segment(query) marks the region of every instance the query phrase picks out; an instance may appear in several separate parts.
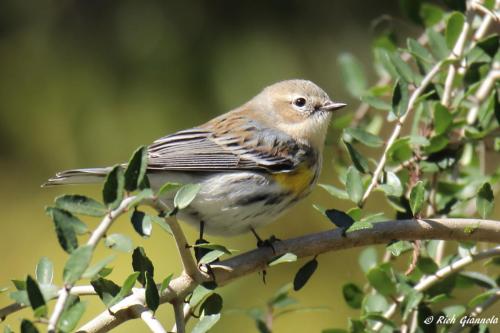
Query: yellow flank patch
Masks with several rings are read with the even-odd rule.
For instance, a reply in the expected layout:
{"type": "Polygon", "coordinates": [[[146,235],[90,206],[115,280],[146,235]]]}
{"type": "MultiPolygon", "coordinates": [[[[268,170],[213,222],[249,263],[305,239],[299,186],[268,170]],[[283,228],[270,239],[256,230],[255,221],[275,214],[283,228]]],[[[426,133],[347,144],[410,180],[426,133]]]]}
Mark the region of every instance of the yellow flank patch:
{"type": "Polygon", "coordinates": [[[293,194],[298,195],[308,188],[313,177],[315,173],[313,168],[306,166],[300,166],[296,171],[285,173],[279,173],[273,175],[273,179],[278,183],[284,188],[292,192],[293,194]]]}

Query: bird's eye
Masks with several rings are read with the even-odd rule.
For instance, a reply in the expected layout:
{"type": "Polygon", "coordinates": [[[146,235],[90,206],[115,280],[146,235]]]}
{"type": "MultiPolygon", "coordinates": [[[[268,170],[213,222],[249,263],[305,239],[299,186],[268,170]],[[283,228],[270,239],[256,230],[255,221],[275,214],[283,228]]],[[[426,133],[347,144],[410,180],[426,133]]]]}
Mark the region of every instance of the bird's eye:
{"type": "Polygon", "coordinates": [[[294,105],[298,107],[303,107],[306,103],[306,102],[305,98],[299,97],[300,98],[296,98],[293,102],[294,105]]]}

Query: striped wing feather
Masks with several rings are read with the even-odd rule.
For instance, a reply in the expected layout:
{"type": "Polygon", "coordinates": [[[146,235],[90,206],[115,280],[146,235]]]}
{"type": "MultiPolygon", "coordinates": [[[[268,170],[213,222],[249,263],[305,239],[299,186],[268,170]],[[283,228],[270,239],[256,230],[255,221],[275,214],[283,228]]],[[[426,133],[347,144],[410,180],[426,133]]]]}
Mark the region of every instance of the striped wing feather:
{"type": "MultiPolygon", "coordinates": [[[[217,136],[213,131],[202,127],[178,132],[155,141],[148,149],[149,157],[148,167],[151,171],[158,170],[188,170],[199,171],[222,170],[267,170],[275,172],[290,171],[299,163],[300,156],[296,154],[290,154],[290,149],[297,151],[301,150],[296,142],[284,134],[266,129],[261,129],[252,122],[244,121],[245,126],[240,126],[236,136],[232,130],[217,136]]],[[[218,119],[218,124],[224,121],[224,119],[218,119]]]]}

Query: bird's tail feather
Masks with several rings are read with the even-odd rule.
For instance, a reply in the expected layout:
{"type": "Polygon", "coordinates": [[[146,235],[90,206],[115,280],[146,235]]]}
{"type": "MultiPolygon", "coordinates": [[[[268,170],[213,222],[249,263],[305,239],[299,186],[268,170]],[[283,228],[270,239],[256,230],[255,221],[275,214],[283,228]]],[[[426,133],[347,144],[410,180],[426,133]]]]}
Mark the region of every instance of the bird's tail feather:
{"type": "Polygon", "coordinates": [[[50,178],[47,182],[42,185],[42,187],[46,187],[59,185],[78,184],[84,184],[99,183],[103,181],[105,177],[111,170],[111,168],[89,168],[87,169],[75,169],[58,172],[54,177],[50,178]]]}

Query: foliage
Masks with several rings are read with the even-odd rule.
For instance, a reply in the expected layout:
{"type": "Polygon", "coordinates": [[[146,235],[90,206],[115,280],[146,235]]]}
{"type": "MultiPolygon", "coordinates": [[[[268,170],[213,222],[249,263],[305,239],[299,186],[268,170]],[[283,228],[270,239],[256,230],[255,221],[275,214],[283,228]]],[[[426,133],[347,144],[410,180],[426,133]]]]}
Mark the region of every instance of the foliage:
{"type": "MultiPolygon", "coordinates": [[[[348,91],[363,101],[362,106],[346,120],[352,126],[344,126],[339,141],[340,151],[335,163],[340,185],[321,184],[332,197],[349,202],[352,208],[344,212],[334,208],[318,210],[348,238],[350,233],[362,230],[368,231],[390,214],[399,219],[421,219],[437,217],[469,217],[488,218],[493,212],[495,196],[500,186],[500,167],[487,164],[489,154],[497,153],[499,145],[500,104],[497,83],[490,79],[500,60],[498,34],[485,35],[479,28],[487,12],[494,10],[495,1],[484,2],[482,14],[467,11],[464,1],[445,1],[448,7],[442,8],[420,1],[403,0],[400,5],[407,18],[422,30],[425,38],[409,39],[403,46],[395,42],[396,32],[386,29],[376,37],[373,48],[376,69],[382,78],[370,88],[360,63],[353,55],[343,54],[338,58],[348,91]],[[391,211],[368,210],[364,204],[375,190],[392,206],[391,211]],[[381,135],[383,128],[390,133],[385,140],[381,135]],[[377,160],[371,159],[372,153],[382,156],[377,160]]],[[[58,242],[69,256],[62,272],[63,286],[53,282],[54,268],[50,260],[44,256],[38,263],[35,276],[13,281],[16,290],[9,295],[18,305],[32,307],[34,321],[24,319],[20,325],[21,332],[38,332],[37,325],[48,322],[49,328],[62,332],[73,331],[86,311],[86,303],[70,293],[82,281],[89,280],[95,293],[111,313],[113,306],[140,290],[145,295],[144,306],[154,314],[161,304],[173,281],[173,274],[166,277],[155,276],[154,264],[142,247],[135,247],[127,235],[107,233],[113,221],[130,211],[131,229],[144,238],[150,237],[155,225],[174,237],[181,253],[188,250],[180,244],[175,219],[176,214],[191,205],[201,187],[197,184],[167,183],[154,193],[146,176],[147,156],[145,147],[140,147],[132,155],[127,165],[117,165],[108,173],[102,189],[102,202],[80,195],[61,195],[46,211],[53,221],[58,242]],[[113,272],[108,266],[116,257],[93,258],[95,249],[101,239],[109,250],[131,253],[131,273],[120,285],[107,277],[113,272]],[[84,245],[80,243],[83,236],[89,233],[89,228],[80,216],[103,218],[84,245]],[[158,197],[174,191],[173,208],[162,207],[158,197]],[[57,298],[62,310],[49,313],[46,302],[57,298]],[[160,213],[156,216],[141,207],[150,205],[160,213]]],[[[355,332],[376,331],[391,332],[400,327],[414,327],[416,331],[428,332],[436,327],[425,319],[440,316],[461,316],[497,297],[499,277],[485,274],[479,269],[460,271],[478,250],[474,242],[447,244],[439,240],[407,242],[396,239],[387,245],[385,254],[381,260],[375,248],[368,247],[360,254],[359,265],[366,277],[365,286],[348,281],[340,288],[347,306],[359,311],[359,317],[348,319],[348,329],[325,329],[324,332],[355,332]],[[473,289],[477,295],[466,304],[459,304],[453,298],[459,289],[473,289]],[[405,272],[400,269],[402,263],[409,267],[405,272]],[[440,272],[441,279],[434,279],[436,272],[440,272]],[[393,320],[396,310],[401,315],[393,320]]],[[[317,254],[301,265],[291,282],[282,288],[261,308],[225,312],[246,314],[253,320],[259,332],[272,332],[272,320],[301,311],[326,310],[299,306],[290,293],[302,291],[320,267],[317,254]]],[[[183,301],[190,306],[188,315],[199,318],[191,331],[199,333],[206,332],[220,320],[224,302],[217,289],[217,281],[205,281],[196,286],[183,301]]],[[[236,251],[201,240],[193,246],[198,262],[210,274],[211,265],[236,251]]],[[[288,252],[269,260],[268,267],[298,261],[297,254],[288,252]]],[[[473,234],[479,225],[471,225],[463,233],[473,234]]],[[[485,331],[486,326],[479,325],[473,329],[485,331]]],[[[497,257],[486,264],[498,265],[497,257]]],[[[443,327],[445,331],[452,328],[450,324],[443,327]]]]}

